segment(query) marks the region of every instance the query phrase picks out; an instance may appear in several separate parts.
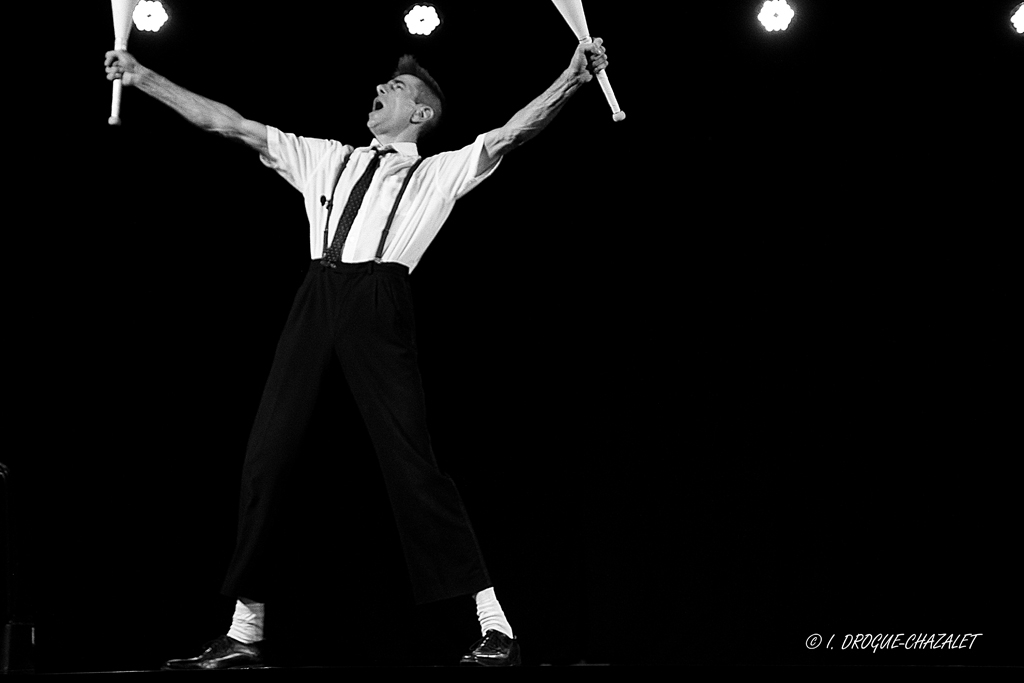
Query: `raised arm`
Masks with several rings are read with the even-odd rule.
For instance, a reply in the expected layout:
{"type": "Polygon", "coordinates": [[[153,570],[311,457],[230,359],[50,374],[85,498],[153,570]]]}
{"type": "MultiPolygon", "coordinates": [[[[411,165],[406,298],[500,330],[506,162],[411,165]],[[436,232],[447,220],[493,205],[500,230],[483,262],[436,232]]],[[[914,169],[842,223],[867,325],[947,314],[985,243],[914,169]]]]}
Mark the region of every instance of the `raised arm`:
{"type": "Polygon", "coordinates": [[[535,136],[548,125],[579,87],[593,79],[596,73],[607,67],[608,62],[601,37],[591,43],[578,45],[570,65],[548,89],[516,114],[502,127],[491,131],[485,135],[483,152],[478,167],[478,175],[483,173],[496,163],[499,158],[535,136]]]}
{"type": "Polygon", "coordinates": [[[128,51],[112,50],[105,54],[107,80],[121,79],[124,86],[133,86],[172,108],[197,127],[242,142],[262,154],[267,155],[267,129],[264,124],[246,119],[229,107],[186,90],[142,65],[128,51]]]}

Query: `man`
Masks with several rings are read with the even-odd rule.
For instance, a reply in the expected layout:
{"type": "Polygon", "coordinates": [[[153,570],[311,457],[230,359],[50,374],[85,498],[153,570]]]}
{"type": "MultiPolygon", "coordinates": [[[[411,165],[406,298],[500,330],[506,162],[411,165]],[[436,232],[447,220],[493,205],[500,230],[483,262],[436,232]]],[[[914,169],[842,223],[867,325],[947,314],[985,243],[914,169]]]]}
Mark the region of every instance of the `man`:
{"type": "Polygon", "coordinates": [[[200,128],[246,144],[260,154],[261,160],[304,194],[312,261],[283,331],[249,441],[243,470],[237,545],[222,590],[237,601],[230,630],[196,657],[168,661],[165,669],[214,669],[260,665],[268,578],[266,573],[270,526],[280,492],[281,475],[295,455],[316,403],[317,391],[332,353],[337,355],[377,452],[395,516],[417,604],[472,594],[483,636],[460,661],[483,666],[508,666],[520,664],[519,643],[497,599],[455,483],[437,468],[426,426],[408,276],[460,197],[493,173],[504,155],[541,132],[576,90],[608,65],[601,38],[577,48],[569,66],[545,92],[521,110],[505,126],[480,135],[466,148],[421,159],[416,142],[438,125],[444,114],[444,96],[437,82],[410,55],[402,58],[391,81],[379,85],[366,123],[374,137],[369,146],[355,148],[332,140],[302,138],[246,118],[225,105],[191,93],[143,66],[126,51],[109,51],[104,58],[108,80],[118,79],[163,102],[200,128]]]}

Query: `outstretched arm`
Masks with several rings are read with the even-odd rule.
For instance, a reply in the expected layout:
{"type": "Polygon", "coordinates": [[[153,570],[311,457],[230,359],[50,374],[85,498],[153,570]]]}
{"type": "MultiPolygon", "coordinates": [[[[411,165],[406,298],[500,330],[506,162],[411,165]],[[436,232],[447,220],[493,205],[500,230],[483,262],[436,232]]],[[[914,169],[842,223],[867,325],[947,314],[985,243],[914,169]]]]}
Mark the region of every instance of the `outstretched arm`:
{"type": "Polygon", "coordinates": [[[245,118],[228,106],[190,92],[140,64],[131,54],[122,50],[111,50],[105,54],[105,65],[108,80],[122,79],[123,85],[135,87],[175,110],[191,123],[204,130],[216,133],[228,138],[239,140],[262,154],[267,155],[267,129],[265,125],[245,118]]]}
{"type": "Polygon", "coordinates": [[[548,89],[516,114],[502,127],[485,134],[483,151],[478,168],[478,175],[484,173],[496,163],[500,157],[531,139],[546,127],[580,86],[593,79],[596,73],[607,67],[608,62],[601,37],[592,42],[577,46],[570,65],[548,89]]]}

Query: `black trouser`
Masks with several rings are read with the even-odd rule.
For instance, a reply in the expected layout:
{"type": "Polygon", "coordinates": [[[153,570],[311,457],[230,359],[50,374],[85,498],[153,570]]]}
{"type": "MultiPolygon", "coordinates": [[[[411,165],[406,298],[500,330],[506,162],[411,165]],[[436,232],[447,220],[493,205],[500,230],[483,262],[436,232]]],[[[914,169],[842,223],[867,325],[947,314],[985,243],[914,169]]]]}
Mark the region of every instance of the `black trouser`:
{"type": "MultiPolygon", "coordinates": [[[[314,261],[297,294],[279,344],[251,434],[243,470],[237,546],[223,586],[224,595],[265,601],[269,580],[268,567],[273,519],[281,494],[282,475],[297,453],[315,407],[319,389],[332,353],[336,353],[377,453],[397,524],[417,604],[475,593],[491,585],[472,527],[454,482],[438,469],[426,425],[423,390],[417,360],[414,317],[407,267],[392,263],[337,264],[333,269],[314,261]]],[[[338,457],[348,457],[342,448],[338,457]]]]}

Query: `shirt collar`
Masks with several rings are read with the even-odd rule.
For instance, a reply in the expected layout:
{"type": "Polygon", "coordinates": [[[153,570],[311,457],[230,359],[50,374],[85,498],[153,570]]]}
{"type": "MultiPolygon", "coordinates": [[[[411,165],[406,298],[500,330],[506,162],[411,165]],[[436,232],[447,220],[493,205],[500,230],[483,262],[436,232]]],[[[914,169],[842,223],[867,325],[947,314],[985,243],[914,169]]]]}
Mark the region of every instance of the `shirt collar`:
{"type": "MultiPolygon", "coordinates": [[[[418,149],[416,143],[412,142],[395,142],[388,146],[392,148],[398,153],[407,156],[418,156],[418,149]]],[[[369,145],[370,149],[375,149],[385,147],[375,137],[369,145]]]]}

